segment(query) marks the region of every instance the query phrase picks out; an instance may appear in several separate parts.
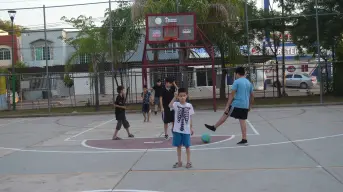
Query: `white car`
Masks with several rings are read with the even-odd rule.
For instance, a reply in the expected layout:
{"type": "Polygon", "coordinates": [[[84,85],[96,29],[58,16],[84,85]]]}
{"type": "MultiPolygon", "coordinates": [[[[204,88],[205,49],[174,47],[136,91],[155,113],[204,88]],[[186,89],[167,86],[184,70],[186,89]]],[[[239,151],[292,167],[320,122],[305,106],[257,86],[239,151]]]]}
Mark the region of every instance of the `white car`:
{"type": "MultiPolygon", "coordinates": [[[[286,86],[287,87],[298,87],[302,89],[305,89],[312,88],[316,82],[316,77],[310,77],[308,74],[304,73],[297,73],[293,74],[288,74],[285,76],[286,86]]],[[[282,86],[282,78],[280,81],[280,82],[282,86]]],[[[276,82],[274,82],[273,85],[276,86],[276,82]]]]}

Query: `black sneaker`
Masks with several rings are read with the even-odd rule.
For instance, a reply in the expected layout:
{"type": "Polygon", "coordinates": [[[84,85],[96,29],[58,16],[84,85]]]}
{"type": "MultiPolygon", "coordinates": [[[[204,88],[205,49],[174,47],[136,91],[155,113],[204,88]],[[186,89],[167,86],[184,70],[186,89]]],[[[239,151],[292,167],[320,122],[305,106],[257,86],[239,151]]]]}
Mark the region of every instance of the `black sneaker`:
{"type": "Polygon", "coordinates": [[[205,127],[210,130],[215,132],[216,130],[216,129],[213,125],[209,125],[205,124],[205,127]]]}
{"type": "Polygon", "coordinates": [[[165,138],[166,140],[169,139],[169,135],[165,135],[165,138]]]}
{"type": "Polygon", "coordinates": [[[153,112],[156,114],[154,115],[157,115],[157,111],[153,112]]]}
{"type": "Polygon", "coordinates": [[[241,141],[236,144],[240,145],[247,145],[248,143],[246,139],[242,139],[241,141]]]}

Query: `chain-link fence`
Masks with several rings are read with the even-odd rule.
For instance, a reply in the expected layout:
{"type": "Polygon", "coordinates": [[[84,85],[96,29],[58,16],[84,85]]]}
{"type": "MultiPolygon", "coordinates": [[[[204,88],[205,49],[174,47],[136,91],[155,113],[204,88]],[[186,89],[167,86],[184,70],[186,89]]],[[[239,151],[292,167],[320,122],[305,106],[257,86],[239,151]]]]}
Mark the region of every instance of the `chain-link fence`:
{"type": "MultiPolygon", "coordinates": [[[[36,73],[34,74],[24,74],[18,75],[18,87],[16,92],[17,104],[17,109],[33,109],[48,108],[48,87],[50,81],[50,104],[51,108],[66,107],[94,106],[96,102],[95,81],[95,77],[94,73],[50,73],[48,78],[45,73],[36,73]],[[68,74],[73,82],[73,86],[67,86],[65,78],[68,74]]],[[[250,79],[254,86],[255,96],[258,98],[275,98],[281,95],[285,96],[299,96],[320,95],[320,66],[315,63],[301,63],[286,65],[286,72],[284,78],[280,75],[277,79],[276,72],[276,65],[272,63],[262,63],[254,65],[250,70],[250,79]]],[[[159,80],[163,82],[166,77],[171,77],[175,79],[178,86],[183,87],[188,86],[189,95],[192,100],[209,99],[213,98],[212,86],[213,86],[212,68],[188,68],[182,73],[188,75],[182,79],[177,79],[179,72],[171,72],[166,69],[157,71],[148,72],[148,79],[149,89],[154,87],[155,83],[159,80]]],[[[127,103],[132,104],[137,104],[142,102],[141,94],[143,90],[141,69],[129,69],[124,72],[115,74],[118,85],[123,85],[128,91],[127,103]]],[[[112,74],[104,72],[98,74],[99,105],[111,105],[113,102],[113,87],[116,93],[117,83],[112,87],[112,74]]],[[[220,98],[222,88],[226,99],[231,86],[235,79],[234,72],[235,68],[216,68],[216,91],[217,99],[220,98]]],[[[332,68],[330,63],[327,69],[323,69],[324,85],[324,93],[332,91],[332,68]]],[[[1,76],[7,88],[11,89],[11,76],[1,76]]],[[[2,94],[7,96],[7,92],[2,94]]],[[[8,108],[4,105],[3,109],[8,108]]]]}
{"type": "MultiPolygon", "coordinates": [[[[98,100],[100,105],[111,105],[117,93],[116,88],[121,84],[129,90],[127,103],[141,103],[142,81],[142,59],[145,43],[144,35],[146,27],[142,22],[134,23],[127,13],[122,23],[115,19],[123,17],[115,10],[132,5],[133,1],[109,1],[64,5],[24,7],[13,9],[0,8],[0,16],[2,20],[13,19],[14,24],[26,24],[11,29],[11,22],[0,26],[9,34],[0,36],[0,66],[6,66],[10,68],[0,76],[1,88],[1,109],[11,109],[14,98],[18,109],[30,109],[90,106],[96,105],[98,100]],[[87,46],[83,47],[75,41],[83,32],[88,35],[97,34],[106,34],[106,38],[101,41],[85,41],[87,46]],[[30,72],[19,72],[19,64],[23,64],[30,72]],[[63,66],[61,70],[56,70],[55,66],[63,66]],[[18,37],[12,38],[13,30],[18,37]],[[92,33],[87,34],[86,29],[91,29],[92,33]],[[78,70],[86,65],[87,70],[78,70]],[[94,63],[100,66],[94,70],[94,63]],[[15,79],[8,71],[14,72],[15,79]],[[15,86],[14,97],[11,89],[15,86]],[[9,9],[13,15],[8,16],[9,9]],[[137,36],[137,29],[141,34],[137,36]]],[[[263,7],[256,7],[256,4],[246,2],[241,8],[245,10],[246,15],[231,15],[235,12],[229,10],[230,19],[221,19],[207,15],[208,19],[199,18],[197,26],[207,37],[214,36],[210,38],[216,51],[215,77],[212,77],[212,66],[182,67],[156,67],[148,69],[148,84],[151,88],[158,79],[163,80],[167,77],[173,77],[179,86],[187,87],[191,99],[213,99],[213,85],[218,99],[226,97],[234,80],[234,67],[243,66],[247,69],[247,76],[254,85],[256,97],[265,98],[318,95],[322,96],[337,91],[343,81],[339,78],[343,68],[338,66],[339,52],[342,48],[341,41],[342,32],[340,18],[336,18],[341,12],[336,8],[330,10],[323,1],[305,1],[306,6],[299,7],[296,14],[291,8],[290,1],[277,1],[282,9],[276,11],[268,0],[263,7]],[[258,57],[270,58],[262,61],[258,57]],[[237,62],[238,57],[245,58],[237,62]],[[226,21],[228,25],[221,25],[226,21]],[[233,27],[236,31],[226,27],[233,27]]],[[[161,61],[174,60],[175,66],[179,57],[177,49],[147,53],[148,60],[157,65],[161,61]]],[[[181,5],[187,1],[177,4],[179,12],[193,12],[196,11],[181,5]]],[[[202,53],[193,50],[199,58],[203,59],[202,53]]],[[[169,43],[163,46],[173,47],[175,43],[169,43]]]]}

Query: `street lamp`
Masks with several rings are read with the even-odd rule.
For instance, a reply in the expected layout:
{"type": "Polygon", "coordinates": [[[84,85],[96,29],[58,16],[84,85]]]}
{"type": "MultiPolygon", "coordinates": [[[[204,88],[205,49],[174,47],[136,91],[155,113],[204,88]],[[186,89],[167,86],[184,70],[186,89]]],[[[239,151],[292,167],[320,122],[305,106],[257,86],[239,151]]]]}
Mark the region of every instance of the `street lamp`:
{"type": "Polygon", "coordinates": [[[15,35],[14,24],[14,20],[16,13],[16,11],[14,10],[9,10],[8,13],[10,17],[12,26],[12,52],[11,56],[12,60],[12,102],[13,110],[17,109],[16,108],[15,95],[15,69],[14,56],[15,48],[14,50],[15,35]]]}

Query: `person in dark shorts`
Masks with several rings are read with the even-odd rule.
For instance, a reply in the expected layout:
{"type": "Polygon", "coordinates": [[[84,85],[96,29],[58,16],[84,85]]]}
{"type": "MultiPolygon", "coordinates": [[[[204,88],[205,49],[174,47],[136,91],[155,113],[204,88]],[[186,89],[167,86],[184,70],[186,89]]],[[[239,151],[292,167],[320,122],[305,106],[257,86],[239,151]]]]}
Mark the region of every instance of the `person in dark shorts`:
{"type": "Polygon", "coordinates": [[[174,111],[172,111],[169,107],[170,102],[171,102],[174,97],[174,93],[176,92],[177,86],[175,82],[172,78],[168,77],[165,81],[165,87],[162,89],[160,97],[160,103],[162,115],[164,126],[165,135],[165,139],[167,139],[169,138],[168,131],[168,124],[174,122],[174,111]]]}
{"type": "Polygon", "coordinates": [[[155,115],[157,115],[158,107],[160,103],[159,103],[160,101],[159,100],[161,93],[161,92],[163,88],[161,84],[161,80],[159,79],[158,79],[155,86],[153,87],[154,93],[154,111],[155,115]]]}
{"type": "Polygon", "coordinates": [[[141,94],[143,101],[142,107],[142,111],[144,118],[144,122],[150,122],[150,103],[151,93],[147,88],[147,86],[144,86],[143,89],[143,93],[141,94]]]}
{"type": "Polygon", "coordinates": [[[223,115],[215,125],[209,125],[205,124],[206,128],[207,128],[213,131],[217,131],[215,130],[226,121],[229,116],[239,120],[241,128],[242,134],[242,140],[236,144],[247,144],[246,125],[246,120],[248,116],[248,112],[250,111],[254,101],[253,86],[249,80],[245,76],[245,71],[243,67],[238,67],[236,70],[236,78],[237,78],[234,82],[232,86],[232,91],[229,96],[225,111],[223,115]]]}
{"type": "Polygon", "coordinates": [[[126,118],[125,109],[126,111],[125,100],[124,87],[122,86],[118,86],[117,89],[118,95],[116,98],[115,105],[114,103],[115,110],[115,114],[117,122],[117,124],[112,140],[121,140],[121,138],[117,136],[118,133],[123,125],[126,130],[129,138],[130,137],[134,137],[134,135],[130,133],[129,129],[130,125],[126,118]]]}

